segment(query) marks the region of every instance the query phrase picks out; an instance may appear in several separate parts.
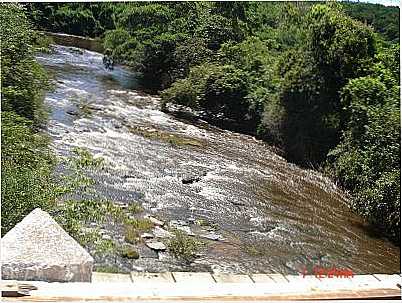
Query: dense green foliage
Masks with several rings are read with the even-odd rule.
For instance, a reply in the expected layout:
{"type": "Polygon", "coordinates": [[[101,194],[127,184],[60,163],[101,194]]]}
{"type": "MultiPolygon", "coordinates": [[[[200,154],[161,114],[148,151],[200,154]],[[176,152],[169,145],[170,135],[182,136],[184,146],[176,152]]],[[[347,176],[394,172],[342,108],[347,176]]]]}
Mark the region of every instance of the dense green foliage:
{"type": "Polygon", "coordinates": [[[372,26],[375,30],[383,35],[387,40],[399,43],[400,39],[400,24],[399,8],[386,6],[380,4],[358,3],[360,4],[344,2],[342,5],[344,8],[346,13],[355,19],[368,24],[372,26]]]}
{"type": "Polygon", "coordinates": [[[305,27],[306,36],[304,45],[287,52],[282,55],[279,60],[280,64],[276,75],[280,80],[276,95],[271,102],[266,104],[267,110],[263,119],[270,125],[277,124],[274,128],[280,131],[272,133],[269,126],[265,132],[276,141],[281,143],[289,157],[298,162],[321,162],[332,147],[337,143],[342,125],[342,114],[339,92],[349,79],[359,76],[364,72],[364,66],[374,57],[374,44],[373,33],[369,28],[345,15],[336,7],[318,5],[313,7],[305,17],[307,25],[305,27]],[[274,105],[274,110],[269,109],[274,105]],[[278,110],[282,114],[278,116],[278,110]]]}
{"type": "Polygon", "coordinates": [[[96,37],[102,34],[105,30],[114,28],[113,10],[114,6],[109,3],[39,3],[27,3],[26,6],[28,15],[37,27],[37,28],[54,32],[60,32],[77,35],[93,37],[96,37]]]}
{"type": "Polygon", "coordinates": [[[401,139],[400,132],[400,111],[399,46],[395,46],[376,56],[375,62],[371,69],[369,75],[353,79],[342,89],[342,103],[348,115],[340,144],[329,153],[328,162],[333,174],[340,179],[345,186],[352,189],[354,196],[353,207],[374,223],[385,223],[383,227],[389,236],[397,241],[400,237],[400,143],[401,139]]]}
{"type": "Polygon", "coordinates": [[[136,3],[101,4],[33,4],[29,5],[32,18],[43,28],[85,35],[100,36],[116,61],[129,65],[142,74],[144,86],[161,92],[163,106],[166,111],[174,104],[197,110],[204,118],[232,123],[281,148],[288,159],[300,164],[323,168],[353,194],[352,207],[371,222],[382,227],[396,243],[400,237],[400,194],[399,43],[399,8],[357,3],[255,2],[140,2],[136,3]],[[109,16],[102,20],[99,16],[109,16]]]}
{"type": "Polygon", "coordinates": [[[23,11],[20,7],[13,5],[3,5],[0,7],[1,35],[1,64],[2,98],[1,105],[3,111],[13,111],[19,115],[38,123],[43,116],[43,109],[41,105],[43,97],[42,94],[43,89],[46,88],[47,82],[46,76],[43,70],[33,57],[34,48],[33,47],[38,37],[32,29],[23,11]]]}
{"type": "Polygon", "coordinates": [[[1,170],[2,206],[2,218],[1,222],[2,234],[6,232],[25,217],[29,212],[38,207],[47,210],[54,206],[57,190],[54,182],[52,178],[52,174],[54,163],[54,159],[49,151],[47,141],[42,134],[35,133],[32,129],[32,122],[11,112],[2,112],[2,134],[1,138],[2,150],[1,170]]]}
{"type": "Polygon", "coordinates": [[[47,138],[35,130],[41,121],[43,92],[48,86],[46,75],[43,69],[36,62],[33,58],[36,35],[32,30],[23,10],[18,5],[2,4],[0,8],[1,34],[1,44],[2,116],[1,157],[2,221],[1,230],[3,235],[33,209],[37,207],[47,209],[54,204],[57,192],[56,186],[51,177],[54,165],[54,158],[49,150],[47,138]]]}
{"type": "MultiPolygon", "coordinates": [[[[49,138],[41,132],[41,127],[45,122],[43,99],[45,90],[50,88],[46,74],[42,67],[36,62],[34,56],[36,49],[43,47],[43,39],[33,31],[22,6],[14,4],[2,4],[0,8],[1,34],[1,72],[2,87],[1,94],[2,102],[1,125],[1,208],[2,212],[1,231],[2,236],[34,209],[38,207],[51,212],[57,212],[59,207],[56,201],[66,193],[74,191],[90,183],[88,179],[81,175],[73,174],[64,180],[56,177],[54,171],[57,160],[51,151],[49,145],[49,138]]],[[[99,165],[100,160],[91,158],[86,151],[77,151],[78,160],[71,164],[72,169],[77,169],[90,165],[99,165]]],[[[66,211],[58,220],[66,227],[73,226],[79,218],[66,211]]]]}

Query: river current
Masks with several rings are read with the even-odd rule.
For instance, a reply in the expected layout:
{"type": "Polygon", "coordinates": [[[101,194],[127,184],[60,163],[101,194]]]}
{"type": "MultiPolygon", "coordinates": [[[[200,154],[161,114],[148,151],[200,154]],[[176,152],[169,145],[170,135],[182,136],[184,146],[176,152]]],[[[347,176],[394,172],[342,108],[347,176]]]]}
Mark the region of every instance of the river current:
{"type": "MultiPolygon", "coordinates": [[[[147,213],[155,216],[166,222],[174,222],[193,234],[209,233],[214,237],[205,240],[208,245],[192,265],[175,262],[168,254],[156,254],[143,248],[140,259],[118,264],[123,271],[136,270],[158,271],[171,270],[205,270],[217,272],[248,273],[255,272],[297,274],[304,265],[315,264],[352,269],[354,273],[394,273],[400,270],[400,249],[369,231],[365,223],[347,208],[348,198],[332,181],[316,171],[299,168],[274,153],[269,145],[250,136],[216,128],[201,120],[196,123],[178,119],[160,110],[160,98],[142,93],[132,72],[120,66],[109,72],[103,67],[101,54],[85,50],[55,45],[51,54],[39,54],[37,58],[54,77],[55,89],[47,94],[46,103],[51,111],[47,130],[53,141],[52,145],[58,155],[69,155],[75,147],[85,148],[98,157],[103,157],[107,168],[95,176],[99,193],[117,203],[128,203],[134,200],[139,201],[147,213]],[[214,227],[213,231],[195,225],[196,221],[205,222],[214,227]],[[164,140],[156,139],[151,134],[156,132],[163,135],[164,140]],[[189,144],[175,144],[176,139],[188,140],[189,144]],[[84,107],[87,114],[79,113],[84,107]],[[169,135],[173,141],[166,140],[169,135]]],[[[98,265],[109,261],[97,258],[98,265]]]]}

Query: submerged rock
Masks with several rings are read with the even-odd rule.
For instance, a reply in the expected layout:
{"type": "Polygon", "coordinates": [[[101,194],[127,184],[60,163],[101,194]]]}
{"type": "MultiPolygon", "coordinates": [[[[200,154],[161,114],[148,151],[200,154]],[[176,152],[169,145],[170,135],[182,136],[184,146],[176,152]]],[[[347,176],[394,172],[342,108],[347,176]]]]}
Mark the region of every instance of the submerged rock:
{"type": "Polygon", "coordinates": [[[181,220],[172,220],[169,222],[169,226],[173,227],[180,226],[186,226],[189,224],[185,221],[181,220]]]}

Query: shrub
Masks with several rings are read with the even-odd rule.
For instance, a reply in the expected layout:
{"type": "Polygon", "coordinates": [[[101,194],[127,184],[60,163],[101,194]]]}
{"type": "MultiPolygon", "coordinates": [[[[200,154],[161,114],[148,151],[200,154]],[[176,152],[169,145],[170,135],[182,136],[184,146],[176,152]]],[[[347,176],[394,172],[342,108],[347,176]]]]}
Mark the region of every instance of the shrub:
{"type": "Polygon", "coordinates": [[[23,9],[20,5],[14,4],[2,4],[0,7],[0,20],[2,27],[0,32],[1,48],[1,78],[2,86],[1,99],[2,111],[13,111],[21,116],[34,121],[35,126],[39,125],[43,120],[44,116],[43,105],[43,91],[49,87],[46,74],[41,66],[34,60],[34,45],[37,36],[30,26],[23,9]]]}
{"type": "Polygon", "coordinates": [[[153,223],[148,219],[140,218],[136,218],[138,219],[130,219],[126,220],[126,224],[134,228],[139,231],[145,231],[150,229],[153,227],[153,223]]]}
{"type": "Polygon", "coordinates": [[[141,240],[141,238],[138,230],[134,226],[127,224],[126,224],[124,228],[124,237],[125,241],[132,244],[136,244],[140,242],[141,240]]]}
{"type": "Polygon", "coordinates": [[[169,250],[176,258],[181,259],[187,263],[191,263],[196,257],[197,253],[201,247],[201,242],[198,241],[185,234],[184,232],[179,230],[174,230],[174,238],[168,241],[168,246],[169,250]]]}
{"type": "Polygon", "coordinates": [[[142,212],[145,210],[142,207],[139,203],[134,201],[129,204],[128,209],[127,209],[129,213],[133,214],[137,214],[142,212]]]}
{"type": "Polygon", "coordinates": [[[2,146],[1,173],[1,184],[2,210],[1,231],[3,235],[33,210],[38,207],[47,210],[51,209],[55,206],[56,198],[59,194],[58,187],[52,175],[53,170],[55,163],[55,159],[48,148],[48,139],[43,135],[35,133],[32,129],[32,122],[13,113],[9,112],[2,112],[2,127],[1,142],[2,146]]]}

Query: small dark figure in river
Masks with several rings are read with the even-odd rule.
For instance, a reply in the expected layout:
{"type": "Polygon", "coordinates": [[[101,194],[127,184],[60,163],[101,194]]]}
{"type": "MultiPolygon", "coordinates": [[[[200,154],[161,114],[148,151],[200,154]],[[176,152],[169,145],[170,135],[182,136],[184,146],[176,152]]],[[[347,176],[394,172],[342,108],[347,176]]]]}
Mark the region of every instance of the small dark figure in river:
{"type": "Polygon", "coordinates": [[[112,51],[110,49],[106,49],[103,59],[103,63],[106,69],[111,70],[115,69],[114,68],[114,61],[112,57],[112,51]]]}

